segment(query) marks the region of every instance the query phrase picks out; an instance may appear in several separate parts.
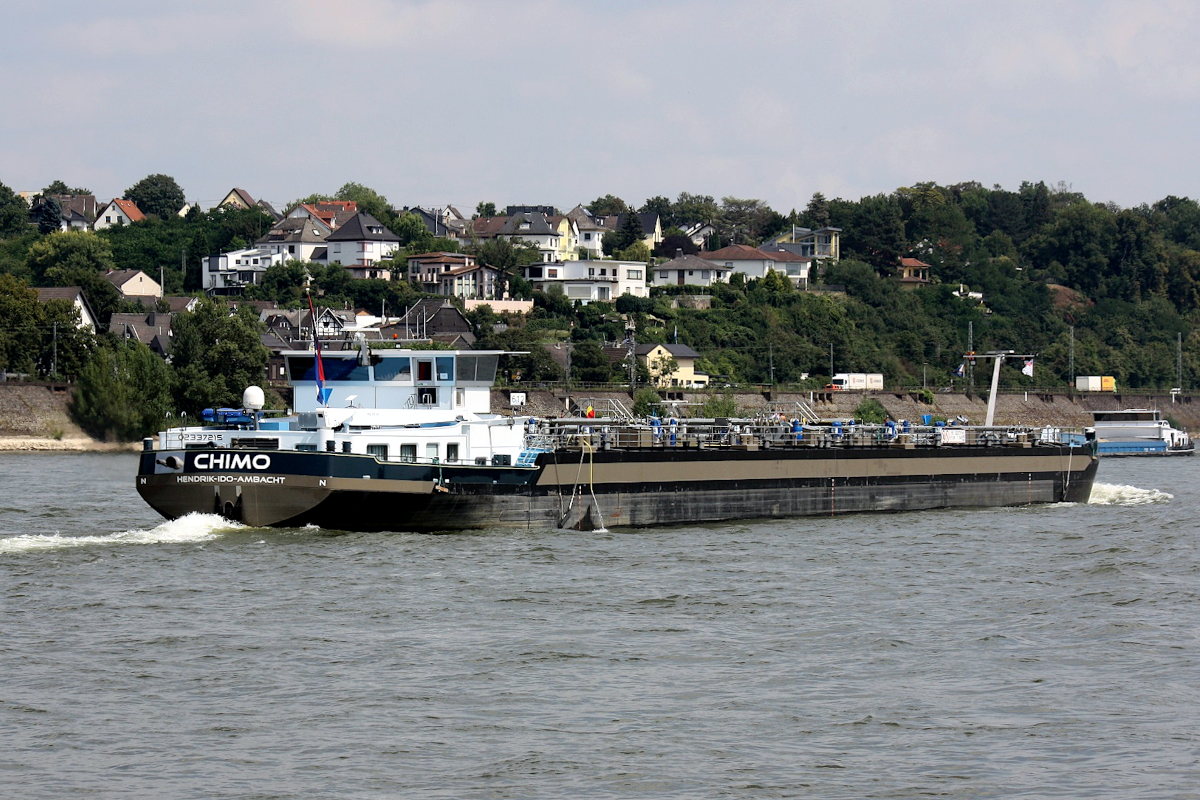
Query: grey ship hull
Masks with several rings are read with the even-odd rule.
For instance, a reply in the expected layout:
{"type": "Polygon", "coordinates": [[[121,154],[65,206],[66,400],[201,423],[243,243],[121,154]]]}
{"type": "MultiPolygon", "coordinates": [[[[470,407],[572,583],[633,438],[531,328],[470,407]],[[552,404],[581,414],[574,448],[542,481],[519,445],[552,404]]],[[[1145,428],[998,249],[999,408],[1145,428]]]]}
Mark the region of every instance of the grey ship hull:
{"type": "Polygon", "coordinates": [[[1094,445],[1085,448],[1043,445],[910,447],[884,445],[867,447],[740,449],[650,448],[590,453],[567,451],[541,454],[531,467],[383,463],[367,456],[276,451],[265,469],[198,470],[194,451],[177,451],[174,468],[168,451],[144,452],[137,487],[144,500],[169,519],[193,512],[217,513],[253,526],[296,526],[311,524],[334,530],[440,531],[485,528],[594,528],[604,526],[646,526],[776,517],[831,516],[863,512],[892,512],[1088,501],[1098,463],[1094,445]]]}

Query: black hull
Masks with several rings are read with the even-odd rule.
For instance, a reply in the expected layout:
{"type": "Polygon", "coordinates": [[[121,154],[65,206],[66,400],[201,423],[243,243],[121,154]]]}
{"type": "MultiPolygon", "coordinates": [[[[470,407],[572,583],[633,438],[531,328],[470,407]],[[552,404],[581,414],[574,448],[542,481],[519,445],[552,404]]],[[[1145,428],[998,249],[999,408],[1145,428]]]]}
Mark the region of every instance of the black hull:
{"type": "Polygon", "coordinates": [[[256,526],[317,526],[338,530],[427,532],[498,527],[541,528],[659,525],[775,517],[836,516],[851,513],[1008,506],[1058,502],[1087,502],[1099,463],[1093,449],[1017,446],[914,448],[886,446],[853,448],[798,447],[755,450],[702,450],[678,448],[542,454],[532,468],[384,463],[366,456],[271,451],[269,469],[197,469],[194,450],[176,452],[182,467],[170,468],[170,453],[145,452],[142,459],[137,488],[147,502],[169,519],[193,512],[215,513],[256,526]]]}

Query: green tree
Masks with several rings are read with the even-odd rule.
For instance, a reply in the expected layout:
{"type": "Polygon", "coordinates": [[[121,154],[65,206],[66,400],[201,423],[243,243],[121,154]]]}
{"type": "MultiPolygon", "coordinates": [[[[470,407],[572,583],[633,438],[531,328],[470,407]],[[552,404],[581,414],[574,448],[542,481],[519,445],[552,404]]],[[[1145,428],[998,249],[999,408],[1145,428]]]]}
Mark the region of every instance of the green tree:
{"type": "Polygon", "coordinates": [[[714,223],[720,215],[720,209],[712,196],[693,194],[682,192],[678,195],[673,207],[673,224],[683,227],[697,223],[714,223]]]}
{"type": "Polygon", "coordinates": [[[106,441],[132,441],[151,434],[163,426],[164,419],[171,410],[169,367],[143,343],[130,341],[117,343],[113,349],[101,348],[81,371],[69,410],[76,423],[91,435],[106,441]]]}
{"type": "Polygon", "coordinates": [[[814,192],[801,218],[802,225],[811,229],[816,229],[831,226],[831,217],[829,203],[821,192],[814,192]]]}
{"type": "Polygon", "coordinates": [[[61,231],[50,234],[30,247],[26,259],[27,265],[36,282],[40,285],[72,285],[61,283],[53,283],[56,275],[76,269],[102,274],[117,267],[108,241],[90,232],[76,231],[61,231]]]}
{"type": "Polygon", "coordinates": [[[367,213],[373,216],[394,232],[397,224],[397,217],[393,212],[387,198],[373,189],[362,184],[354,182],[348,182],[336,191],[334,199],[338,200],[355,201],[359,211],[367,213]]]}
{"type": "Polygon", "coordinates": [[[264,386],[265,369],[269,353],[259,340],[262,324],[251,306],[242,306],[231,316],[226,307],[205,299],[190,313],[177,314],[173,320],[172,363],[176,371],[173,391],[176,407],[194,416],[207,407],[239,405],[242,392],[250,385],[264,386]]]}
{"type": "Polygon", "coordinates": [[[41,195],[34,201],[33,216],[36,221],[39,233],[45,235],[60,230],[62,221],[62,211],[60,203],[51,196],[41,195]]]}
{"type": "Polygon", "coordinates": [[[627,204],[622,199],[611,194],[607,194],[589,203],[586,207],[589,212],[594,216],[610,216],[624,213],[630,210],[627,204]]]}
{"type": "Polygon", "coordinates": [[[488,201],[486,202],[482,201],[477,204],[475,217],[480,218],[489,218],[497,216],[497,212],[496,203],[488,201]]]}
{"type": "Polygon", "coordinates": [[[721,211],[717,224],[721,236],[732,243],[743,244],[758,244],[772,221],[773,212],[765,202],[757,199],[747,199],[732,197],[723,197],[721,211]]]}
{"type": "Polygon", "coordinates": [[[608,359],[601,348],[600,342],[593,340],[587,340],[576,343],[572,351],[571,364],[571,380],[583,382],[605,383],[610,381],[612,370],[608,359]]]}
{"type": "Polygon", "coordinates": [[[20,279],[8,274],[0,274],[0,346],[0,369],[23,373],[33,373],[36,368],[36,358],[42,333],[42,321],[37,292],[20,279]]]}
{"type": "Polygon", "coordinates": [[[151,174],[136,183],[126,191],[125,198],[134,202],[144,214],[157,216],[161,219],[166,219],[175,214],[185,205],[186,199],[183,191],[174,178],[164,174],[151,174]]]}
{"type": "Polygon", "coordinates": [[[80,187],[71,188],[61,180],[53,180],[42,192],[43,195],[87,195],[92,193],[89,189],[80,187]]]}
{"type": "Polygon", "coordinates": [[[662,196],[656,196],[650,198],[638,209],[639,213],[651,213],[659,215],[661,227],[665,230],[676,225],[673,210],[673,206],[669,198],[662,196]]]}
{"type": "Polygon", "coordinates": [[[401,246],[413,254],[428,252],[427,248],[431,246],[434,238],[420,217],[413,213],[407,212],[400,216],[393,231],[399,238],[401,246]]]}
{"type": "Polygon", "coordinates": [[[642,222],[639,213],[628,211],[621,214],[615,236],[612,241],[612,250],[608,249],[609,241],[603,242],[607,253],[628,248],[634,244],[643,240],[644,234],[642,222]]]}
{"type": "Polygon", "coordinates": [[[899,204],[895,198],[885,195],[862,198],[854,212],[852,220],[845,228],[842,238],[843,256],[866,261],[886,275],[893,274],[898,264],[898,260],[906,248],[904,223],[899,204]]]}
{"type": "Polygon", "coordinates": [[[0,237],[10,237],[19,235],[25,232],[28,225],[28,216],[29,210],[24,200],[4,184],[0,182],[0,237]]]}

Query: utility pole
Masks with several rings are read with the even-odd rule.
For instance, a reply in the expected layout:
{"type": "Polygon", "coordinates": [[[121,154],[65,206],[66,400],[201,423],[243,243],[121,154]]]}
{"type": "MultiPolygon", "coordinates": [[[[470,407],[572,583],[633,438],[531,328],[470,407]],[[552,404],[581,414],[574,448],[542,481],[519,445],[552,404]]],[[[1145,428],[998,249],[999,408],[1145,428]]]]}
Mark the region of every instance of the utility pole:
{"type": "Polygon", "coordinates": [[[1177,388],[1182,391],[1182,333],[1178,331],[1177,336],[1177,388]]]}
{"type": "Polygon", "coordinates": [[[973,321],[969,321],[968,326],[968,344],[967,351],[972,356],[967,359],[967,384],[973,391],[973,371],[974,361],[973,356],[974,352],[973,335],[973,321]]]}
{"type": "Polygon", "coordinates": [[[775,382],[774,379],[773,354],[773,343],[769,343],[769,356],[770,382],[773,387],[775,382]]]}
{"type": "Polygon", "coordinates": [[[1072,325],[1069,330],[1070,331],[1069,348],[1069,363],[1070,385],[1072,391],[1075,387],[1075,366],[1074,362],[1075,352],[1075,347],[1074,326],[1072,325]]]}
{"type": "Polygon", "coordinates": [[[830,344],[830,380],[832,380],[834,373],[834,346],[832,342],[830,344]]]}
{"type": "Polygon", "coordinates": [[[53,324],[52,373],[52,378],[57,378],[57,322],[54,322],[53,324]]]}

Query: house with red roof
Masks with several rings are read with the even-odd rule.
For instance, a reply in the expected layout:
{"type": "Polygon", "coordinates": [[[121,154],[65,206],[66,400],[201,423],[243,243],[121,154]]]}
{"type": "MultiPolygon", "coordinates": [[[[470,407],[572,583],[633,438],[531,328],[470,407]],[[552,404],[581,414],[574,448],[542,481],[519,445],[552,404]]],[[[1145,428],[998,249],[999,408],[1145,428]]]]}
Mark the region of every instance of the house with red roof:
{"type": "Polygon", "coordinates": [[[905,257],[900,259],[899,281],[902,288],[911,290],[931,283],[930,276],[931,265],[914,258],[905,257]]]}
{"type": "Polygon", "coordinates": [[[114,199],[98,211],[93,228],[99,230],[117,225],[122,225],[140,221],[145,219],[145,215],[141,212],[133,201],[124,199],[114,199]]]}

